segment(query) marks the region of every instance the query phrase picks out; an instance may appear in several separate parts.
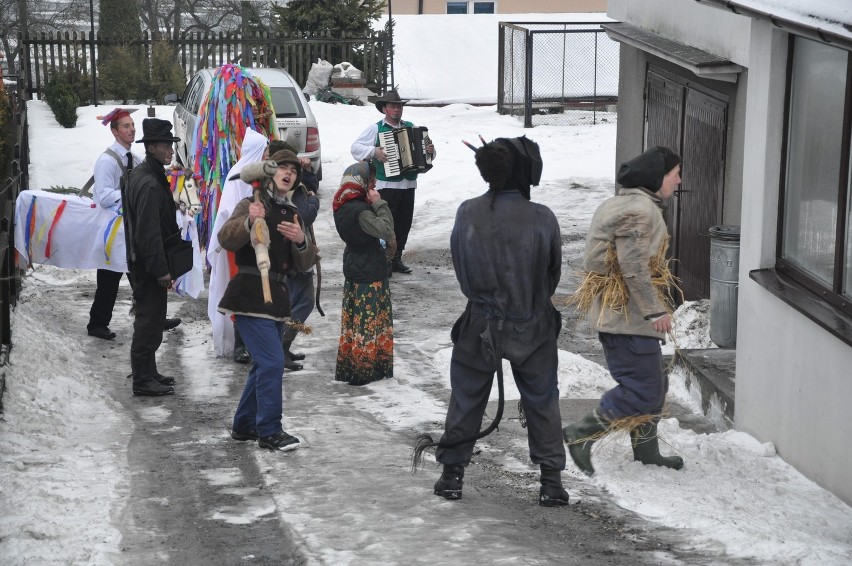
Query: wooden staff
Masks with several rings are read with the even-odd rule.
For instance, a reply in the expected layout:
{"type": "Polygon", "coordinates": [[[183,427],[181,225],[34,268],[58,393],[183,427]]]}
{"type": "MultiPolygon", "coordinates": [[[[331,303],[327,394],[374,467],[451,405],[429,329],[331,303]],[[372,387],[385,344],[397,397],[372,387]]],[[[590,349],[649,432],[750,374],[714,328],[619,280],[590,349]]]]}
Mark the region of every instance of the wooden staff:
{"type": "MultiPolygon", "coordinates": [[[[266,222],[261,222],[255,221],[252,230],[254,231],[253,246],[256,256],[257,266],[261,276],[264,301],[267,305],[272,303],[272,298],[269,277],[269,272],[270,262],[268,248],[270,241],[268,230],[266,222]]],[[[260,181],[253,181],[252,185],[254,189],[254,202],[261,203],[260,196],[261,185],[260,181]]]]}

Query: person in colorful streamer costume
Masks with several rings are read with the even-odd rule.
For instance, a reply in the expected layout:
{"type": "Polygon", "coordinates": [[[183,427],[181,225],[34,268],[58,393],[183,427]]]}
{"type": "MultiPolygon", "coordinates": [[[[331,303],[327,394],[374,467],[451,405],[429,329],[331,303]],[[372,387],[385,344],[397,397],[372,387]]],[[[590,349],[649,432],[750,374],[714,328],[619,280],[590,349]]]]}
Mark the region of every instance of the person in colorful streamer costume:
{"type": "Polygon", "coordinates": [[[201,181],[202,212],[199,227],[202,245],[207,247],[218,212],[223,186],[233,165],[241,158],[241,144],[248,130],[254,130],[268,139],[274,139],[276,134],[275,116],[269,89],[260,79],[253,76],[250,69],[227,63],[216,70],[211,85],[202,102],[193,137],[194,157],[192,168],[194,176],[201,181]]]}

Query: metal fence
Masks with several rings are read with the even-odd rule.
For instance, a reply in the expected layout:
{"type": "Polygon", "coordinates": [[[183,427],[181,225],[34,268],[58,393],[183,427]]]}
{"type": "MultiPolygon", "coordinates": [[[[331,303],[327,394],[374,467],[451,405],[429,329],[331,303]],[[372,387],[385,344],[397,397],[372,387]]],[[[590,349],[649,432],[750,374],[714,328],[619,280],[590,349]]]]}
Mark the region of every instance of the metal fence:
{"type": "Polygon", "coordinates": [[[619,59],[619,44],[608,37],[601,26],[604,22],[563,23],[543,22],[500,22],[499,27],[498,87],[498,113],[523,117],[524,127],[533,127],[537,125],[572,125],[614,122],[617,114],[619,59]]]}
{"type": "Polygon", "coordinates": [[[231,33],[197,34],[171,39],[153,39],[146,31],[140,39],[127,42],[118,42],[83,32],[70,32],[19,37],[19,59],[26,84],[26,93],[31,98],[40,98],[45,84],[51,73],[68,69],[76,70],[84,77],[93,79],[92,84],[97,85],[98,53],[100,49],[115,46],[142,46],[144,54],[143,58],[150,64],[156,43],[167,43],[173,50],[188,80],[199,69],[233,63],[248,67],[270,66],[285,68],[301,86],[305,84],[312,64],[321,58],[335,64],[346,60],[361,70],[369,88],[387,89],[389,56],[385,49],[389,47],[385,32],[377,31],[368,36],[342,34],[339,38],[322,33],[293,36],[270,35],[266,33],[247,36],[231,33]]]}
{"type": "MultiPolygon", "coordinates": [[[[11,313],[17,299],[21,284],[20,273],[16,266],[14,239],[14,218],[15,204],[19,191],[28,184],[28,174],[29,158],[27,128],[27,114],[24,90],[22,82],[17,80],[17,88],[9,87],[11,83],[7,81],[5,85],[10,111],[10,131],[6,139],[10,144],[8,171],[2,172],[0,184],[0,367],[7,365],[11,343],[11,313]]],[[[0,396],[4,385],[0,382],[0,396]]]]}

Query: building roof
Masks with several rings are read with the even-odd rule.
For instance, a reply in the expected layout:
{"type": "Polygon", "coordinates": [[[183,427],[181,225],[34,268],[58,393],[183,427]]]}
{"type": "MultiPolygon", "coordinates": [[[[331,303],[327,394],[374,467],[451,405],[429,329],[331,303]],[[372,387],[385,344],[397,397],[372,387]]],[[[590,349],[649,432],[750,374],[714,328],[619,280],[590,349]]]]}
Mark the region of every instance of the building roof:
{"type": "Polygon", "coordinates": [[[831,43],[839,43],[848,48],[852,46],[852,2],[836,0],[695,0],[699,2],[725,9],[751,17],[770,21],[776,26],[800,33],[805,31],[819,39],[831,43]]]}

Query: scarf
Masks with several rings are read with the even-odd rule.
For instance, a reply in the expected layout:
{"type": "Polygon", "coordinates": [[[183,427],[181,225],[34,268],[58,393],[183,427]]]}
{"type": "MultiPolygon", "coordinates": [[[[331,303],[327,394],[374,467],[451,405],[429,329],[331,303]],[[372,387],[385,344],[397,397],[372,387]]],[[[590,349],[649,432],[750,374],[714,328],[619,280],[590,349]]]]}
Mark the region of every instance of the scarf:
{"type": "Polygon", "coordinates": [[[369,185],[370,177],[369,165],[365,162],[359,162],[349,166],[344,172],[340,186],[333,198],[332,207],[335,212],[347,202],[358,198],[366,200],[367,194],[367,186],[369,185]]]}

